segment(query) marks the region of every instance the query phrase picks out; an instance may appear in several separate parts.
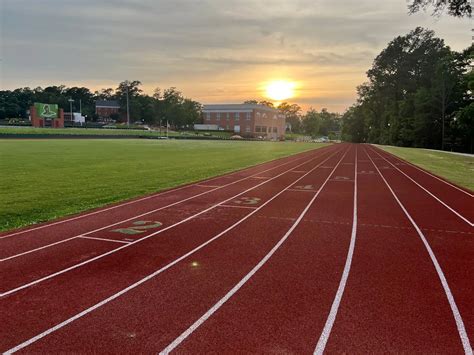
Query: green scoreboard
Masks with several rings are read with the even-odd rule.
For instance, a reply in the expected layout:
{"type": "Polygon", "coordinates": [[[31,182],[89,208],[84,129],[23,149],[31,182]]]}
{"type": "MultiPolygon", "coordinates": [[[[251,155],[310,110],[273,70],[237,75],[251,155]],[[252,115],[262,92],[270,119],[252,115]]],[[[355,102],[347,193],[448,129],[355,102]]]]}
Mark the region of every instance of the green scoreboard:
{"type": "Polygon", "coordinates": [[[43,117],[41,118],[53,119],[58,118],[58,111],[59,113],[58,105],[56,104],[35,103],[34,103],[34,105],[37,111],[38,116],[43,117]]]}

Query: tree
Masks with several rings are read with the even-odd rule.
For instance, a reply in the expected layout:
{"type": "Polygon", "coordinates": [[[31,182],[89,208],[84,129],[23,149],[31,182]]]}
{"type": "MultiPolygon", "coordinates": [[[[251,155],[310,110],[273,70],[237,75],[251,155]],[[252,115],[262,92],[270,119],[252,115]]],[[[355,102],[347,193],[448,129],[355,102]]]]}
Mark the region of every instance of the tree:
{"type": "Polygon", "coordinates": [[[443,12],[447,7],[448,11],[448,14],[455,17],[471,17],[472,13],[472,9],[471,0],[414,0],[408,7],[410,13],[414,13],[426,8],[430,6],[434,7],[434,14],[439,14],[443,12]]]}
{"type": "Polygon", "coordinates": [[[140,103],[139,103],[137,98],[141,95],[142,91],[140,87],[143,84],[139,81],[135,80],[133,81],[125,81],[121,82],[115,92],[115,95],[120,105],[121,117],[126,118],[127,108],[127,91],[128,93],[128,98],[130,118],[131,122],[134,120],[140,119],[141,109],[140,103]]]}
{"type": "Polygon", "coordinates": [[[320,124],[320,120],[319,115],[317,111],[311,108],[305,115],[302,122],[303,122],[304,132],[309,135],[313,137],[317,137],[319,133],[320,124]]]}
{"type": "MultiPolygon", "coordinates": [[[[459,123],[453,123],[456,113],[473,101],[469,91],[466,76],[472,54],[472,47],[460,53],[455,52],[445,45],[443,40],[435,37],[433,32],[422,28],[417,28],[404,36],[399,36],[389,42],[387,46],[375,59],[372,66],[367,72],[368,81],[357,88],[358,99],[354,107],[343,116],[343,131],[346,139],[375,143],[432,148],[443,148],[445,142],[449,144],[450,149],[466,150],[470,143],[464,132],[459,130],[459,123]]],[[[324,123],[321,128],[324,134],[324,123]]]]}
{"type": "Polygon", "coordinates": [[[104,89],[99,90],[101,91],[96,91],[94,94],[96,100],[113,100],[117,97],[115,97],[114,89],[110,88],[106,88],[104,89]]]}
{"type": "Polygon", "coordinates": [[[302,129],[301,118],[301,114],[302,110],[300,106],[296,104],[290,104],[286,102],[282,102],[277,108],[285,117],[287,125],[289,125],[291,132],[297,133],[301,133],[302,129]]]}

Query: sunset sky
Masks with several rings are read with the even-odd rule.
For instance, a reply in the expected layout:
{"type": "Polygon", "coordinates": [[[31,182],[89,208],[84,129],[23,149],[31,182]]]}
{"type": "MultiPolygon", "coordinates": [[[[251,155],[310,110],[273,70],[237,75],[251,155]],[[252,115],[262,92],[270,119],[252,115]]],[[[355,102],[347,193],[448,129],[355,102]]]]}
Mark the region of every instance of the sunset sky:
{"type": "Polygon", "coordinates": [[[32,87],[58,84],[86,86],[94,90],[107,87],[117,88],[118,82],[126,79],[142,81],[144,90],[150,94],[156,86],[163,88],[175,86],[186,95],[202,103],[238,103],[248,99],[266,99],[265,85],[270,81],[283,80],[294,83],[295,97],[287,101],[298,103],[306,109],[312,106],[317,109],[324,107],[334,111],[342,112],[355,101],[355,87],[365,81],[365,73],[378,53],[397,35],[405,34],[417,26],[433,29],[452,49],[461,50],[471,45],[472,23],[469,19],[456,19],[445,15],[439,18],[429,16],[431,12],[408,15],[406,0],[371,0],[349,1],[311,0],[265,1],[209,0],[205,1],[189,0],[158,1],[135,0],[0,0],[1,44],[0,54],[1,60],[0,89],[11,89],[27,86],[32,87]]]}

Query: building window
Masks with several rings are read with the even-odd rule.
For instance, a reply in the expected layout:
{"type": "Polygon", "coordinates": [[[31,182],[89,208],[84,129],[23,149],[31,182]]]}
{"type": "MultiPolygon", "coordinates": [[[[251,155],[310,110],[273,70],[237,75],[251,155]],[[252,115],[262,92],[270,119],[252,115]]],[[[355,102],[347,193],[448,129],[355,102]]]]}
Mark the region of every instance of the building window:
{"type": "Polygon", "coordinates": [[[246,114],[246,120],[251,120],[251,114],[252,113],[248,112],[246,114]]]}
{"type": "Polygon", "coordinates": [[[206,120],[209,121],[211,120],[211,117],[210,112],[207,112],[206,115],[206,120]]]}
{"type": "Polygon", "coordinates": [[[271,133],[272,129],[272,127],[268,127],[268,133],[271,133]]]}
{"type": "Polygon", "coordinates": [[[221,116],[220,112],[219,114],[218,112],[216,115],[216,120],[220,120],[221,116]]]}
{"type": "Polygon", "coordinates": [[[246,126],[245,131],[245,132],[250,133],[251,131],[250,126],[246,126]]]}
{"type": "Polygon", "coordinates": [[[230,113],[226,113],[226,120],[229,120],[230,118],[230,113]]]}
{"type": "Polygon", "coordinates": [[[235,114],[234,112],[234,119],[235,121],[239,121],[240,117],[240,115],[237,111],[235,114]]]}
{"type": "Polygon", "coordinates": [[[261,116],[260,112],[257,112],[256,115],[257,119],[258,118],[261,116]]]}
{"type": "Polygon", "coordinates": [[[263,113],[262,116],[262,118],[266,118],[267,117],[266,113],[263,113]]]}
{"type": "Polygon", "coordinates": [[[273,133],[278,133],[277,127],[273,127],[273,133]]]}
{"type": "Polygon", "coordinates": [[[273,119],[277,119],[277,115],[275,114],[273,117],[273,119]]]}

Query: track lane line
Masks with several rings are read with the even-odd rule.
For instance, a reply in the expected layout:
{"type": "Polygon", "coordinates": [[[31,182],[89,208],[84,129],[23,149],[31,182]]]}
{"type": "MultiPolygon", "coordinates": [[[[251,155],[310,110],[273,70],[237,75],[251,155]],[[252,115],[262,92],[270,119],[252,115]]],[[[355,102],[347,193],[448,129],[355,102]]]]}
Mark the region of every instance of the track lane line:
{"type": "MultiPolygon", "coordinates": [[[[126,202],[113,206],[89,213],[79,215],[79,216],[68,218],[60,221],[49,223],[36,227],[0,236],[0,240],[21,234],[61,224],[104,212],[146,200],[166,194],[194,186],[197,186],[201,183],[208,182],[220,178],[238,173],[248,169],[256,168],[259,164],[229,173],[203,180],[179,187],[173,188],[144,197],[139,199],[126,202]]],[[[277,166],[251,175],[241,179],[219,187],[221,188],[260,174],[302,159],[306,158],[306,153],[310,153],[312,150],[317,151],[326,147],[316,149],[312,149],[298,154],[305,155],[289,162],[286,162],[277,166]]],[[[293,157],[291,155],[283,158],[279,158],[262,163],[261,165],[274,162],[280,159],[285,159],[293,157]]],[[[212,190],[207,191],[208,192],[212,192],[212,190]]]]}
{"type": "Polygon", "coordinates": [[[333,302],[327,319],[314,351],[314,355],[322,355],[324,351],[331,333],[332,328],[334,324],[344,292],[350,272],[355,247],[357,232],[357,160],[358,157],[357,152],[357,146],[356,146],[354,170],[354,191],[353,212],[353,216],[351,238],[346,260],[341,279],[333,302]]]}
{"type": "MultiPolygon", "coordinates": [[[[101,227],[95,229],[84,233],[78,234],[70,238],[65,239],[65,240],[52,243],[17,254],[12,255],[2,259],[0,261],[1,262],[25,255],[49,247],[56,245],[60,243],[72,240],[76,237],[89,235],[97,232],[114,226],[120,224],[130,221],[134,219],[142,217],[179,204],[207,194],[232,185],[239,182],[252,178],[256,175],[263,173],[261,172],[254,174],[249,176],[235,181],[212,189],[186,198],[161,207],[143,213],[105,226],[101,227]]],[[[287,162],[283,164],[277,166],[264,171],[265,172],[272,170],[296,161],[300,160],[300,157],[294,161],[287,162]]],[[[324,156],[325,150],[322,154],[317,156],[324,156]]],[[[4,236],[5,238],[9,236],[4,236]]]]}
{"type": "MultiPolygon", "coordinates": [[[[327,158],[310,170],[305,174],[301,176],[250,213],[245,216],[229,227],[212,238],[198,246],[171,262],[124,289],[118,292],[96,304],[80,312],[66,320],[56,325],[10,349],[4,352],[4,354],[12,354],[26,347],[52,333],[58,330],[80,318],[90,313],[142,284],[158,275],[205,247],[225,234],[249,218],[286,191],[296,183],[315,170],[321,165],[338,153],[341,153],[342,149],[338,149],[334,153],[330,154],[327,158]]],[[[260,184],[268,182],[266,181],[260,184]]]]}
{"type": "Polygon", "coordinates": [[[459,336],[466,355],[472,355],[473,353],[469,338],[465,329],[464,323],[446,278],[438,261],[426,238],[421,230],[399,199],[394,191],[372,159],[366,150],[367,155],[379,174],[396,201],[413,226],[424,245],[428,253],[435,268],[447,298],[457,327],[459,336]]]}
{"type": "Polygon", "coordinates": [[[242,286],[262,267],[264,266],[273,255],[289,237],[293,231],[299,224],[318,196],[327,183],[334,172],[340,164],[349,150],[348,148],[344,154],[320,187],[315,193],[310,201],[291,227],[272,249],[268,252],[252,270],[248,273],[223,297],[179,336],[159,353],[161,355],[167,355],[177,347],[188,337],[204,323],[236,293],[237,293],[242,286]]]}
{"type": "MultiPolygon", "coordinates": [[[[474,194],[471,193],[451,183],[420,167],[414,164],[395,155],[387,152],[384,150],[378,147],[377,145],[372,144],[370,145],[374,146],[385,153],[389,154],[398,160],[409,165],[426,174],[460,191],[466,194],[471,197],[474,197],[474,194]]],[[[442,152],[444,151],[440,151],[438,152],[442,152]]]]}
{"type": "Polygon", "coordinates": [[[66,242],[73,240],[79,237],[80,236],[75,236],[49,244],[33,249],[17,254],[0,259],[0,262],[2,262],[16,258],[22,256],[38,251],[44,249],[60,244],[66,242]]]}
{"type": "Polygon", "coordinates": [[[119,243],[125,244],[129,244],[133,242],[129,241],[117,240],[102,238],[95,237],[83,236],[78,236],[77,238],[83,239],[87,239],[103,241],[119,243]]]}
{"type": "Polygon", "coordinates": [[[390,164],[397,170],[405,176],[431,196],[449,210],[461,219],[472,227],[473,225],[474,227],[474,222],[470,222],[470,221],[448,205],[416,181],[400,169],[395,165],[380,154],[374,149],[372,147],[370,150],[377,154],[383,159],[390,164]]]}
{"type": "MultiPolygon", "coordinates": [[[[182,220],[176,223],[166,227],[158,231],[145,236],[130,243],[102,254],[96,256],[92,258],[64,269],[43,277],[10,290],[0,293],[0,298],[4,297],[47,280],[80,267],[129,247],[130,247],[140,242],[162,233],[170,229],[182,224],[214,209],[221,205],[233,200],[238,197],[275,179],[291,171],[294,167],[289,169],[244,191],[214,205],[182,220]]],[[[296,166],[298,167],[307,164],[316,159],[324,157],[325,153],[312,158],[296,166]]],[[[331,157],[341,151],[338,149],[323,161],[327,161],[331,157]]],[[[293,184],[303,177],[307,175],[304,175],[299,178],[293,184]]]]}

